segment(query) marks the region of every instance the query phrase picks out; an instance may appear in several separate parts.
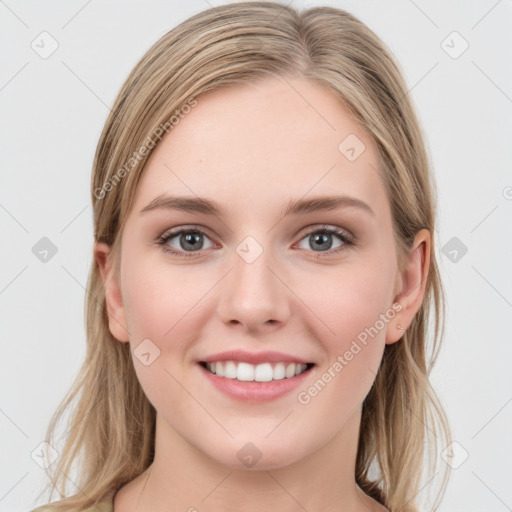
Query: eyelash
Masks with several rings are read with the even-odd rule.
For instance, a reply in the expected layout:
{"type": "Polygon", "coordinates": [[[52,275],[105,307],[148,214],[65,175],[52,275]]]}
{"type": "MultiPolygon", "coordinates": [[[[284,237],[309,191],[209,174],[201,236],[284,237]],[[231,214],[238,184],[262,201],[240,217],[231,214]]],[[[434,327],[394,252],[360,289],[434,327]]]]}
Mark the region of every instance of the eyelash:
{"type": "MultiPolygon", "coordinates": [[[[323,258],[325,254],[330,255],[336,254],[346,250],[348,246],[355,245],[354,237],[348,234],[345,230],[327,225],[323,225],[313,228],[304,234],[300,241],[309,236],[316,233],[325,233],[335,235],[344,243],[337,248],[324,251],[312,251],[314,259],[323,258]]],[[[163,251],[180,257],[195,257],[204,250],[194,251],[177,251],[167,245],[167,242],[180,235],[192,233],[201,234],[209,238],[207,234],[201,229],[197,227],[189,228],[179,228],[170,232],[166,232],[157,238],[156,243],[161,246],[163,251]]]]}

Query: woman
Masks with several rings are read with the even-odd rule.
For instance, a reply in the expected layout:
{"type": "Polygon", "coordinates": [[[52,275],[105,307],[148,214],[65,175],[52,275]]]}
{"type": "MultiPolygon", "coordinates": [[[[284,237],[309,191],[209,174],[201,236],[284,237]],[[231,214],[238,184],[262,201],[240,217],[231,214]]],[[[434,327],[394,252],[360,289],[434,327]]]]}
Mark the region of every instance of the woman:
{"type": "Polygon", "coordinates": [[[271,2],[246,2],[209,9],[189,18],[160,39],[137,64],[119,93],[98,144],[92,177],[95,241],[87,298],[87,356],[77,381],[51,422],[48,438],[51,445],[59,418],[72,407],[72,420],[60,458],[49,468],[53,487],[64,495],[66,481],[79,487],[75,494],[38,510],[172,511],[177,510],[290,510],[415,511],[423,460],[431,458],[451,440],[446,419],[428,379],[442,336],[443,293],[434,251],[435,189],[420,129],[398,66],[381,41],[366,26],[345,11],[323,6],[302,11],[271,2]],[[434,329],[431,346],[427,346],[429,318],[434,329]],[[69,472],[78,460],[78,478],[69,472]]]}

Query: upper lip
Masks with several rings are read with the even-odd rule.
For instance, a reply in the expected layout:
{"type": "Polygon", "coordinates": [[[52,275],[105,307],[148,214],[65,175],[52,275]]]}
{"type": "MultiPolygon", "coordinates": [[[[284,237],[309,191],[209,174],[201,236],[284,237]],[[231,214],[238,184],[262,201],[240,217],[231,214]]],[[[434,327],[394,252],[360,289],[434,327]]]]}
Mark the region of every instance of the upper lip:
{"type": "Polygon", "coordinates": [[[258,364],[268,362],[283,362],[307,364],[311,362],[302,358],[284,353],[274,351],[250,352],[239,350],[231,350],[222,352],[200,359],[200,362],[232,361],[245,362],[252,364],[258,364]]]}

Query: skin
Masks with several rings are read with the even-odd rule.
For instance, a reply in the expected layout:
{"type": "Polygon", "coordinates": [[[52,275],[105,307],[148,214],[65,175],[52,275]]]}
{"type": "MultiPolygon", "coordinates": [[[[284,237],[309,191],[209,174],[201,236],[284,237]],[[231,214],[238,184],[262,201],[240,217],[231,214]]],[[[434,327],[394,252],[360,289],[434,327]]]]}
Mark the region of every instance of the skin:
{"type": "Polygon", "coordinates": [[[362,402],[374,380],[386,343],[396,343],[402,335],[397,325],[407,328],[422,303],[429,265],[430,241],[428,230],[419,231],[403,270],[398,270],[390,207],[378,169],[379,163],[376,147],[328,89],[302,79],[280,80],[269,78],[256,85],[221,89],[199,96],[197,105],[156,147],[147,163],[122,235],[120,277],[115,279],[108,245],[96,243],[95,256],[105,284],[110,330],[119,342],[130,343],[132,351],[146,338],[159,348],[160,354],[148,367],[133,357],[138,379],[157,412],[156,459],[147,471],[120,489],[115,496],[114,511],[219,511],[372,511],[386,510],[357,487],[354,472],[362,402]],[[315,363],[303,386],[273,401],[260,403],[239,401],[222,394],[206,380],[196,360],[227,349],[274,350],[295,355],[315,363]],[[403,307],[307,405],[297,402],[298,391],[308,389],[349,348],[356,336],[397,303],[403,307]],[[354,207],[280,217],[289,200],[336,194],[355,197],[370,205],[374,215],[354,207]],[[218,202],[226,211],[225,217],[165,209],[139,212],[162,193],[204,197],[218,202]],[[166,244],[193,256],[188,258],[167,253],[154,241],[172,227],[196,225],[205,231],[202,250],[194,252],[179,235],[166,244]],[[323,253],[305,227],[337,226],[356,237],[355,243],[333,253],[343,242],[332,234],[332,249],[323,253]],[[355,134],[367,147],[355,161],[349,161],[337,148],[348,134],[355,134]],[[235,250],[249,234],[264,250],[250,265],[235,250]],[[263,455],[254,467],[246,468],[236,454],[250,440],[263,455]]]}

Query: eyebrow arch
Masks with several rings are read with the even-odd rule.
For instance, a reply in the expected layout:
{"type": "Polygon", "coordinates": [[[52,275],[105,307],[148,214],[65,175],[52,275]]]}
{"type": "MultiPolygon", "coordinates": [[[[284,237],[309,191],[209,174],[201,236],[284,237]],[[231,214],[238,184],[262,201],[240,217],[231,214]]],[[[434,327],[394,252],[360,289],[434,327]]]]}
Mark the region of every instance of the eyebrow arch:
{"type": "Polygon", "coordinates": [[[287,206],[282,212],[282,217],[289,215],[293,215],[310,213],[318,211],[328,211],[346,207],[357,207],[373,215],[375,215],[370,206],[362,200],[348,196],[320,196],[309,199],[290,200],[287,206]]]}
{"type": "MultiPolygon", "coordinates": [[[[344,196],[320,196],[307,199],[290,200],[288,204],[281,212],[281,217],[311,213],[319,211],[329,211],[346,207],[357,207],[375,216],[375,214],[369,205],[363,201],[354,197],[344,196]]],[[[204,198],[189,196],[178,196],[160,195],[154,199],[139,212],[142,213],[158,209],[177,210],[192,213],[198,213],[217,216],[223,216],[225,213],[222,207],[214,201],[204,198]]]]}

